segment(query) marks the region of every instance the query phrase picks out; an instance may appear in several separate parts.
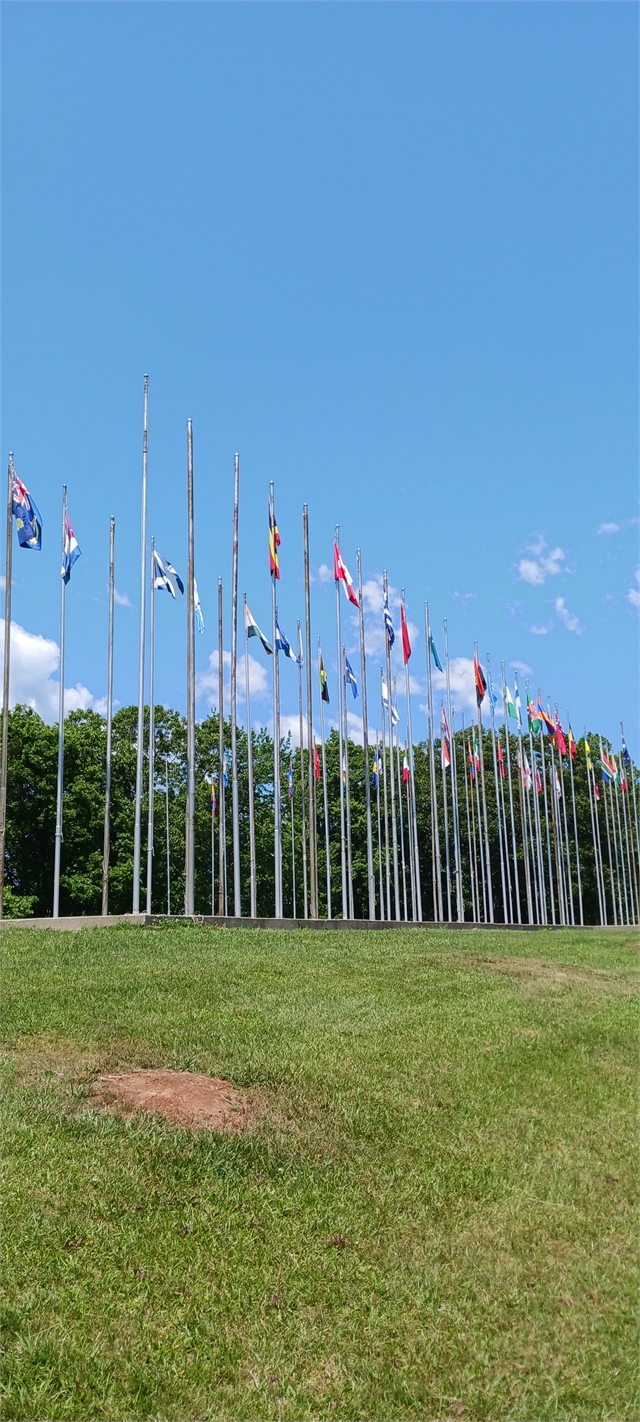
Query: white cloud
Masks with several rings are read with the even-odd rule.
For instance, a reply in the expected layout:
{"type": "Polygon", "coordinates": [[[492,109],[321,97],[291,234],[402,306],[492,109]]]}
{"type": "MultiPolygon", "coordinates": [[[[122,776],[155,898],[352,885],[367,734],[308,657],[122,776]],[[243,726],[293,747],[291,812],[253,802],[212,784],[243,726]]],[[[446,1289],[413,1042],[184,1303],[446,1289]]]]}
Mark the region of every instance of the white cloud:
{"type": "Polygon", "coordinates": [[[521,579],[534,586],[542,586],[548,577],[555,576],[566,570],[566,554],[559,546],[547,552],[547,545],[545,539],[539,538],[526,550],[534,557],[521,559],[518,565],[518,571],[521,579]]]}
{"type": "Polygon", "coordinates": [[[476,598],[476,594],[472,592],[462,593],[454,591],[452,596],[454,600],[464,606],[471,600],[476,598]]]}
{"type": "MultiPolygon", "coordinates": [[[[47,722],[56,721],[58,715],[59,683],[53,676],[58,673],[60,656],[58,645],[55,641],[27,632],[21,625],[11,622],[10,674],[10,705],[25,704],[31,707],[47,722]]],[[[65,688],[65,714],[78,709],[90,709],[102,710],[103,701],[97,701],[86,687],[78,682],[75,687],[65,688]]],[[[4,653],[4,619],[0,619],[0,658],[4,653]]]]}
{"type": "Polygon", "coordinates": [[[132,606],[129,596],[126,592],[121,593],[114,587],[114,601],[116,605],[129,608],[132,606]]]}
{"type": "Polygon", "coordinates": [[[555,599],[555,607],[558,618],[569,632],[580,635],[584,629],[578,617],[567,608],[564,597],[559,597],[555,599]]]}
{"type": "Polygon", "coordinates": [[[529,629],[532,634],[539,636],[547,635],[551,629],[552,625],[551,623],[541,623],[539,624],[532,624],[529,629]]]}
{"type": "Polygon", "coordinates": [[[640,567],[636,568],[634,575],[636,582],[639,586],[630,588],[627,594],[627,599],[634,608],[640,610],[640,567]]]}
{"type": "MultiPolygon", "coordinates": [[[[219,658],[217,648],[209,655],[209,670],[196,676],[196,695],[198,699],[205,699],[210,706],[218,706],[218,668],[219,658]]],[[[267,666],[249,654],[249,676],[251,701],[261,701],[271,695],[271,676],[267,666]]],[[[225,714],[228,714],[230,705],[230,677],[231,655],[229,651],[223,651],[224,703],[225,714]]],[[[237,697],[239,702],[245,702],[245,662],[244,654],[237,661],[237,697]]]]}
{"type": "Polygon", "coordinates": [[[614,522],[604,522],[598,527],[597,532],[599,535],[610,536],[615,534],[620,531],[620,525],[614,522]]]}
{"type": "Polygon", "coordinates": [[[509,663],[510,667],[524,675],[533,675],[533,670],[529,665],[522,661],[518,660],[514,660],[509,663]]]}
{"type": "MultiPolygon", "coordinates": [[[[449,660],[449,669],[452,706],[457,713],[469,709],[475,711],[477,707],[473,658],[455,657],[449,660]]],[[[446,698],[446,676],[434,668],[432,672],[432,681],[434,697],[434,716],[439,717],[439,701],[446,698]]]]}
{"type": "Polygon", "coordinates": [[[332,572],[328,565],[322,563],[318,569],[318,580],[322,583],[329,583],[332,578],[332,572]]]}

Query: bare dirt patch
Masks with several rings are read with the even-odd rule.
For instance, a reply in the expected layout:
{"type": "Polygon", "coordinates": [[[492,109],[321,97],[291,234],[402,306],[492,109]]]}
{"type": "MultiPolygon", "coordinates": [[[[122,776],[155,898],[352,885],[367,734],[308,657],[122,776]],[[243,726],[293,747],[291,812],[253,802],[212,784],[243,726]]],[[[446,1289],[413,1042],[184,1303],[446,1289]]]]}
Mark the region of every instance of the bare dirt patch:
{"type": "Polygon", "coordinates": [[[196,1129],[206,1127],[216,1130],[241,1131],[246,1127],[251,1115],[251,1107],[248,1099],[225,1080],[185,1071],[143,1069],[125,1074],[100,1075],[94,1086],[93,1097],[106,1109],[129,1116],[138,1111],[161,1115],[169,1121],[196,1129]]]}

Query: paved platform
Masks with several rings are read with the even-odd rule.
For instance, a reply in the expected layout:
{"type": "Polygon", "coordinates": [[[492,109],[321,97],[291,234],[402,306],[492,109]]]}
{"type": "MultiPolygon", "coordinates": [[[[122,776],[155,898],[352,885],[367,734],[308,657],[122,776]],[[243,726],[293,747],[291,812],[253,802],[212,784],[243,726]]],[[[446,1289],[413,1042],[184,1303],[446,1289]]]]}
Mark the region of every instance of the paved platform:
{"type": "MultiPolygon", "coordinates": [[[[295,919],[222,917],[208,915],[178,916],[135,914],[89,915],[84,916],[8,919],[0,919],[0,929],[25,928],[61,931],[73,931],[118,926],[161,927],[198,925],[220,930],[236,928],[266,929],[284,931],[299,929],[327,931],[380,931],[395,930],[412,931],[427,929],[471,931],[486,930],[539,932],[544,931],[563,931],[563,925],[511,924],[497,923],[493,925],[469,921],[440,923],[435,921],[425,921],[419,923],[390,920],[295,919]]],[[[604,931],[600,925],[584,925],[585,929],[604,931]]],[[[613,931],[615,925],[607,925],[613,931]]]]}

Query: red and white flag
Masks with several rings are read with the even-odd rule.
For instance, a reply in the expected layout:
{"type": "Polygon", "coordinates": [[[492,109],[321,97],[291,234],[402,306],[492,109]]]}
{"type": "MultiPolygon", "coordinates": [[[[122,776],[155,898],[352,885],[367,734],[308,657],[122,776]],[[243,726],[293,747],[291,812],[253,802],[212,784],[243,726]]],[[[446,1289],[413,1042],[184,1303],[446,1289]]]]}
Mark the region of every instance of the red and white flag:
{"type": "Polygon", "coordinates": [[[337,542],[334,542],[334,577],[335,581],[342,581],[344,586],[345,593],[350,602],[357,608],[359,605],[357,595],[354,588],[352,578],[340,552],[337,542]]]}
{"type": "Polygon", "coordinates": [[[409,779],[409,768],[408,759],[406,754],[404,754],[403,759],[403,770],[402,774],[403,778],[403,783],[407,783],[409,779]]]}
{"type": "Polygon", "coordinates": [[[314,764],[315,776],[316,780],[320,780],[321,776],[321,772],[320,761],[317,747],[314,745],[314,764]]]}
{"type": "Polygon", "coordinates": [[[409,636],[404,606],[404,603],[401,603],[401,632],[404,664],[407,665],[412,652],[409,636]]]}

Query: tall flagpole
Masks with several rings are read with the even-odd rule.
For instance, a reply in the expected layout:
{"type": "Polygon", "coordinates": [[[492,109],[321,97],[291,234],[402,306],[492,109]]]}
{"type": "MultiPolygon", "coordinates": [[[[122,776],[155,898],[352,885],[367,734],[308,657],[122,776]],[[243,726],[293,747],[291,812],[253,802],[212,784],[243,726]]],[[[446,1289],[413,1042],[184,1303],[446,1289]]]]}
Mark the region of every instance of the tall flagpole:
{"type": "Polygon", "coordinates": [[[257,918],[257,871],[255,825],[254,780],[253,745],[251,722],[248,634],[246,611],[246,592],[243,596],[244,612],[244,646],[245,668],[245,692],[247,735],[249,814],[250,855],[250,918],[257,918]]]}
{"type": "MultiPolygon", "coordinates": [[[[480,762],[481,762],[482,796],[485,853],[489,919],[492,924],[494,920],[493,892],[488,825],[485,778],[482,712],[479,702],[477,715],[478,723],[480,762]]],[[[477,656],[477,644],[474,644],[474,648],[477,656]]]]}
{"type": "MultiPolygon", "coordinates": [[[[403,912],[404,922],[408,921],[407,891],[406,882],[406,869],[402,805],[400,755],[398,722],[396,729],[396,757],[398,800],[398,815],[400,834],[401,864],[403,899],[403,912]]],[[[394,697],[397,712],[397,688],[396,679],[394,676],[394,697]]],[[[393,728],[392,730],[392,746],[393,744],[393,728]]]]}
{"type": "MultiPolygon", "coordinates": [[[[549,827],[549,818],[547,792],[546,759],[544,748],[543,730],[541,725],[539,735],[542,775],[543,795],[545,815],[545,831],[547,850],[547,863],[549,879],[549,889],[551,906],[552,924],[555,925],[556,919],[555,899],[553,881],[549,827]]],[[[540,700],[540,692],[538,692],[538,700],[540,700]]]]}
{"type": "MultiPolygon", "coordinates": [[[[585,752],[587,775],[587,782],[593,845],[600,918],[601,926],[607,923],[604,895],[604,887],[598,850],[598,843],[596,831],[596,820],[594,810],[594,797],[592,793],[590,762],[590,757],[585,745],[585,752]]],[[[585,743],[586,741],[586,730],[585,732],[585,743]]]]}
{"type": "Polygon", "coordinates": [[[558,753],[560,777],[562,796],[562,814],[564,829],[564,837],[566,849],[567,879],[569,902],[569,909],[572,926],[575,926],[575,909],[573,889],[569,834],[567,814],[564,772],[564,759],[559,743],[558,745],[558,753]]]}
{"type": "Polygon", "coordinates": [[[442,712],[445,704],[441,701],[441,724],[440,729],[441,751],[441,769],[443,793],[443,816],[445,836],[445,855],[447,898],[447,918],[450,923],[452,919],[451,879],[450,866],[449,829],[448,802],[446,783],[446,768],[444,760],[444,734],[442,724],[442,712]]]}
{"type": "Polygon", "coordinates": [[[409,668],[408,659],[405,663],[405,686],[407,710],[408,748],[409,771],[411,790],[411,795],[408,800],[408,832],[413,851],[411,858],[414,866],[415,894],[415,916],[420,923],[422,919],[422,906],[419,859],[419,849],[417,825],[417,798],[415,792],[415,764],[412,727],[412,711],[409,668]],[[409,811],[409,799],[412,804],[409,811]]]}
{"type": "Polygon", "coordinates": [[[507,764],[507,773],[510,811],[511,835],[513,862],[513,873],[515,885],[517,920],[518,924],[522,923],[516,835],[512,783],[509,722],[506,694],[505,667],[503,661],[501,667],[504,721],[505,731],[505,749],[507,764]]]}
{"type": "Polygon", "coordinates": [[[187,420],[187,494],[188,516],[188,588],[187,611],[188,624],[187,635],[187,782],[186,805],[185,863],[185,916],[192,916],[194,911],[195,827],[195,637],[194,536],[193,459],[192,420],[187,420]]]}
{"type": "Polygon", "coordinates": [[[137,741],[134,833],[133,882],[133,893],[132,912],[138,914],[140,907],[141,829],[141,815],[144,757],[144,690],[146,591],[147,563],[147,493],[149,376],[144,375],[142,496],[141,513],[141,563],[140,588],[139,657],[137,741]]]}
{"type": "Polygon", "coordinates": [[[611,786],[611,795],[612,801],[615,805],[619,846],[619,856],[622,869],[622,880],[624,892],[624,899],[627,924],[630,924],[632,920],[629,913],[629,901],[627,887],[627,875],[625,863],[624,850],[619,804],[619,794],[616,776],[613,782],[610,782],[611,786]]]}
{"type": "MultiPolygon", "coordinates": [[[[338,707],[339,751],[340,822],[341,840],[341,878],[342,900],[342,917],[346,920],[348,916],[345,807],[343,772],[344,747],[343,742],[343,674],[341,627],[340,591],[339,580],[335,578],[336,615],[338,707]]],[[[339,525],[335,527],[335,543],[339,547],[339,525]]]]}
{"type": "Polygon", "coordinates": [[[102,903],[102,916],[108,915],[110,840],[111,767],[112,759],[113,670],[114,610],[114,599],[115,519],[112,515],[110,522],[109,591],[108,636],[107,714],[106,723],[106,755],[105,800],[103,844],[102,903]]]}
{"type": "Polygon", "coordinates": [[[380,908],[380,919],[384,920],[385,916],[384,899],[383,866],[381,827],[380,784],[380,773],[381,759],[378,732],[376,731],[375,747],[376,765],[376,787],[377,821],[378,865],[380,908]]]}
{"type": "Polygon", "coordinates": [[[346,824],[347,858],[347,879],[349,914],[350,919],[354,919],[354,904],[352,858],[351,815],[348,717],[346,693],[346,648],[343,644],[342,653],[343,689],[344,729],[345,810],[346,824]]]}
{"type": "MultiPolygon", "coordinates": [[[[274,732],[274,872],[275,894],[275,918],[281,918],[283,914],[282,885],[282,835],[281,810],[280,730],[279,659],[276,631],[277,618],[276,581],[275,570],[271,574],[272,596],[272,640],[274,661],[273,668],[273,710],[274,732]]],[[[270,528],[275,528],[274,485],[271,481],[269,488],[269,504],[270,528]]]]}
{"type": "Polygon", "coordinates": [[[620,792],[622,799],[622,815],[625,831],[625,838],[630,897],[633,912],[632,923],[637,924],[639,920],[638,913],[638,885],[636,871],[635,860],[631,853],[632,839],[631,826],[628,801],[628,769],[622,761],[626,790],[620,785],[620,792]]]}
{"type": "Polygon", "coordinates": [[[327,776],[326,765],[325,729],[324,720],[324,702],[322,696],[322,686],[320,678],[321,646],[318,636],[318,658],[319,696],[321,728],[321,755],[322,767],[324,824],[325,838],[326,872],[327,920],[331,920],[332,915],[331,888],[330,843],[327,776]]]}
{"type": "Polygon", "coordinates": [[[431,659],[431,633],[428,603],[425,603],[426,660],[427,664],[430,774],[432,829],[432,870],[434,917],[435,921],[443,921],[443,909],[437,797],[435,769],[434,728],[431,659]]]}
{"type": "Polygon", "coordinates": [[[218,773],[218,825],[219,841],[218,864],[218,916],[225,917],[227,904],[226,871],[226,829],[224,769],[225,762],[224,721],[224,672],[223,649],[223,579],[219,577],[218,582],[218,712],[219,722],[218,755],[219,768],[218,773]]]}
{"type": "Polygon", "coordinates": [[[9,698],[11,609],[12,549],[13,461],[13,454],[9,452],[8,467],[8,479],[6,537],[4,642],[2,740],[0,775],[0,921],[3,916],[3,906],[5,863],[7,787],[9,698]]]}
{"type": "MultiPolygon", "coordinates": [[[[634,861],[640,868],[640,838],[638,830],[638,820],[636,791],[635,768],[632,760],[630,765],[631,773],[631,783],[634,814],[635,838],[634,861]]],[[[620,720],[621,734],[624,741],[624,731],[623,722],[620,720]]]]}
{"type": "Polygon", "coordinates": [[[452,774],[451,782],[454,840],[454,851],[456,894],[457,921],[464,921],[464,903],[462,879],[461,842],[459,817],[455,738],[453,728],[453,715],[451,698],[448,638],[448,623],[446,617],[443,622],[445,657],[445,671],[447,706],[451,740],[451,752],[452,774]]]}
{"type": "Polygon", "coordinates": [[[301,625],[298,619],[297,626],[298,658],[299,721],[300,753],[301,816],[302,871],[303,877],[303,894],[304,918],[309,919],[307,842],[306,825],[305,786],[303,736],[303,699],[302,676],[303,649],[302,644],[301,625]]]}
{"type": "MultiPolygon", "coordinates": [[[[486,876],[486,871],[483,842],[483,833],[481,811],[479,783],[481,772],[480,749],[478,743],[478,753],[476,758],[476,742],[474,737],[472,756],[474,772],[475,808],[477,816],[477,844],[480,867],[480,878],[482,889],[483,922],[488,922],[488,910],[486,876]]],[[[478,904],[480,901],[480,885],[478,885],[478,904]]]]}
{"type": "Polygon", "coordinates": [[[558,904],[561,923],[564,927],[568,922],[568,899],[565,880],[565,868],[563,852],[562,832],[560,818],[560,808],[558,800],[555,759],[552,740],[549,738],[549,756],[551,763],[549,775],[549,793],[551,798],[552,810],[551,825],[554,841],[554,852],[556,863],[556,876],[558,892],[558,904]]]}
{"type": "Polygon", "coordinates": [[[387,768],[385,704],[383,690],[383,681],[384,675],[382,667],[380,671],[381,689],[381,706],[383,781],[384,834],[385,842],[385,870],[386,892],[386,919],[391,921],[390,857],[389,852],[388,811],[387,768]]]}
{"type": "Polygon", "coordinates": [[[232,577],[232,622],[230,678],[231,716],[232,797],[232,823],[234,886],[234,916],[239,918],[242,914],[239,809],[237,757],[237,614],[238,592],[238,526],[239,504],[239,457],[236,452],[234,463],[234,509],[233,532],[232,577]]]}
{"type": "Polygon", "coordinates": [[[514,681],[516,696],[516,705],[518,720],[518,755],[520,763],[520,773],[518,777],[521,820],[521,827],[523,843],[523,851],[528,918],[529,924],[534,922],[532,885],[529,852],[529,838],[527,830],[526,803],[524,799],[524,752],[518,680],[516,671],[514,681]]]}
{"type": "MultiPolygon", "coordinates": [[[[393,720],[389,637],[386,625],[384,622],[384,629],[385,650],[386,658],[386,677],[388,704],[390,755],[390,792],[391,814],[392,844],[392,860],[393,872],[395,917],[397,922],[401,920],[399,881],[397,833],[395,795],[395,778],[393,768],[393,720]]],[[[388,602],[388,582],[386,569],[383,573],[383,587],[385,602],[388,602]]]]}
{"type": "MultiPolygon", "coordinates": [[[[313,705],[311,651],[310,578],[308,508],[306,503],[303,508],[304,581],[305,607],[306,694],[307,726],[308,805],[309,809],[309,891],[310,915],[312,919],[318,919],[317,823],[317,814],[314,754],[313,753],[313,705]]],[[[301,769],[302,767],[302,746],[301,748],[301,769]]]]}
{"type": "Polygon", "coordinates": [[[569,751],[568,755],[571,791],[575,849],[580,925],[584,926],[584,918],[581,873],[577,818],[575,799],[574,774],[573,767],[572,744],[575,744],[568,711],[567,712],[567,722],[569,734],[569,751]]]}
{"type": "Polygon", "coordinates": [[[492,692],[493,688],[491,676],[490,652],[487,652],[487,665],[490,711],[490,722],[497,818],[498,837],[500,856],[501,883],[503,907],[503,919],[505,923],[509,922],[506,885],[503,840],[502,818],[500,800],[500,789],[496,748],[495,717],[492,692]]]}
{"type": "Polygon", "coordinates": [[[149,621],[150,649],[149,711],[148,770],[148,803],[147,850],[146,912],[151,915],[152,909],[153,864],[154,848],[154,813],[155,807],[154,798],[155,776],[155,707],[154,703],[155,691],[155,590],[154,561],[155,541],[152,535],[151,542],[150,585],[150,617],[149,621]]]}
{"type": "Polygon", "coordinates": [[[361,551],[359,548],[356,553],[358,586],[360,661],[363,723],[363,750],[365,773],[365,791],[367,850],[367,870],[369,913],[369,920],[376,918],[376,896],[373,849],[369,754],[366,665],[361,551]]]}
{"type": "MultiPolygon", "coordinates": [[[[53,918],[59,918],[59,897],[62,827],[62,813],[64,758],[64,684],[65,650],[66,594],[66,583],[63,576],[61,582],[59,705],[58,724],[58,754],[54,870],[53,903],[53,918]]],[[[63,487],[62,516],[62,557],[64,561],[67,502],[67,488],[66,483],[63,487]]]]}
{"type": "Polygon", "coordinates": [[[167,892],[167,916],[171,916],[171,889],[170,866],[170,829],[169,806],[169,786],[168,755],[165,754],[164,758],[165,762],[165,808],[166,852],[167,892]]]}
{"type": "Polygon", "coordinates": [[[479,918],[476,907],[475,880],[473,858],[473,847],[467,773],[467,759],[465,741],[464,713],[462,713],[462,741],[466,815],[468,838],[469,866],[469,872],[471,899],[471,913],[472,921],[476,922],[479,918]]]}
{"type": "Polygon", "coordinates": [[[290,809],[291,833],[292,888],[292,916],[295,921],[297,917],[296,886],[295,861],[295,837],[293,765],[291,757],[290,756],[289,773],[290,773],[288,794],[290,809]]]}

